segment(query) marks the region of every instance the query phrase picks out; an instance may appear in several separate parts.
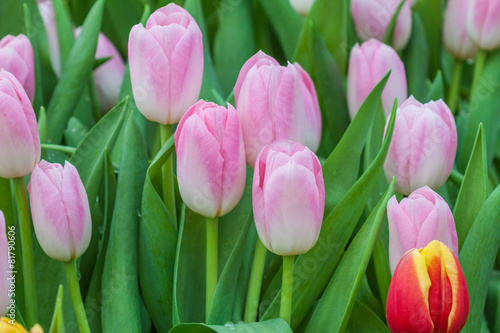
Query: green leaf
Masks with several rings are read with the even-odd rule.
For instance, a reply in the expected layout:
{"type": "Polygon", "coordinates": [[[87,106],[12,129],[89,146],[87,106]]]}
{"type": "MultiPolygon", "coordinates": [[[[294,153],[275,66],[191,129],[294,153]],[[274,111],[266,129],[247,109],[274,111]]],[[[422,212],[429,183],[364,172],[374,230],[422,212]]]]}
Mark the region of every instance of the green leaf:
{"type": "Polygon", "coordinates": [[[402,0],[399,4],[397,8],[390,21],[385,33],[383,42],[388,45],[392,46],[393,48],[394,43],[394,39],[396,27],[397,20],[399,16],[401,10],[406,1],[410,1],[408,0],[402,0]]]}
{"type": "Polygon", "coordinates": [[[102,327],[104,332],[110,332],[119,327],[128,327],[131,331],[140,332],[142,327],[141,320],[140,295],[138,277],[138,253],[139,213],[141,201],[141,197],[147,166],[146,145],[133,117],[129,117],[126,129],[125,142],[123,149],[117,185],[116,202],[114,208],[102,279],[102,290],[107,290],[109,297],[108,302],[102,302],[102,327]]]}
{"type": "MultiPolygon", "coordinates": [[[[388,229],[387,223],[383,223],[379,236],[376,242],[374,247],[372,256],[372,260],[369,267],[373,271],[379,297],[382,303],[384,311],[385,312],[387,296],[390,284],[392,277],[389,260],[387,246],[384,246],[381,235],[383,229],[388,229]]],[[[388,239],[387,244],[388,246],[388,239]]]]}
{"type": "Polygon", "coordinates": [[[50,328],[49,333],[63,333],[65,332],[64,323],[63,306],[62,308],[63,300],[63,286],[59,285],[54,311],[50,328]]]}
{"type": "Polygon", "coordinates": [[[0,1],[0,12],[9,15],[3,15],[0,21],[0,36],[5,36],[9,34],[14,35],[24,32],[23,19],[23,1],[0,1]]]}
{"type": "Polygon", "coordinates": [[[500,205],[500,185],[492,193],[482,207],[469,231],[467,237],[459,254],[459,258],[467,284],[469,296],[470,306],[469,314],[467,322],[462,332],[467,333],[472,333],[479,332],[481,328],[482,316],[484,309],[486,299],[488,282],[500,244],[500,211],[498,208],[500,205]]]}
{"type": "Polygon", "coordinates": [[[488,197],[489,193],[488,188],[488,180],[486,148],[486,144],[484,134],[483,126],[481,123],[478,128],[477,134],[474,146],[462,184],[455,205],[453,214],[457,231],[459,249],[463,245],[469,231],[481,208],[488,197]]]}
{"type": "Polygon", "coordinates": [[[288,0],[276,0],[272,1],[264,0],[259,0],[266,13],[273,27],[276,32],[287,59],[292,59],[294,52],[302,27],[304,20],[291,6],[288,0]]]}
{"type": "Polygon", "coordinates": [[[426,75],[433,78],[440,67],[440,59],[442,47],[441,48],[442,33],[443,15],[445,7],[445,0],[423,0],[418,8],[416,12],[419,14],[426,32],[429,54],[429,71],[426,75]]]}
{"type": "Polygon", "coordinates": [[[177,244],[177,233],[176,226],[161,197],[154,187],[152,180],[160,171],[162,166],[175,150],[173,134],[159,152],[151,164],[147,172],[142,195],[142,205],[141,222],[139,226],[139,280],[145,303],[156,328],[160,332],[167,332],[173,326],[172,315],[172,294],[175,256],[177,244]]]}
{"type": "Polygon", "coordinates": [[[69,13],[66,7],[67,3],[60,0],[53,0],[54,11],[55,19],[57,30],[57,34],[59,46],[61,70],[65,69],[65,66],[69,56],[75,40],[71,18],[69,17],[69,13]]]}
{"type": "Polygon", "coordinates": [[[322,123],[322,140],[318,152],[319,155],[328,155],[338,143],[349,124],[349,118],[345,93],[343,87],[341,75],[334,59],[328,49],[324,39],[310,20],[305,23],[299,39],[295,53],[294,58],[310,75],[314,83],[318,96],[321,111],[322,123]]]}
{"type": "Polygon", "coordinates": [[[88,130],[86,126],[81,123],[77,118],[71,117],[68,122],[68,125],[64,132],[64,138],[67,145],[71,147],[77,147],[82,141],[86,136],[88,134],[88,130]]]}
{"type": "MultiPolygon", "coordinates": [[[[299,256],[295,264],[294,273],[294,293],[292,301],[292,328],[297,326],[315,301],[324,289],[342,256],[356,225],[355,221],[359,219],[376,183],[378,176],[381,174],[392,136],[396,117],[395,104],[389,122],[384,143],[377,157],[370,167],[348,191],[340,202],[326,218],[323,222],[320,234],[316,245],[308,252],[299,256]]],[[[280,289],[281,284],[279,280],[275,279],[264,295],[261,305],[270,301],[270,305],[260,319],[264,320],[277,317],[279,313],[280,289]]]]}
{"type": "Polygon", "coordinates": [[[389,187],[382,199],[354,238],[335,272],[316,309],[306,332],[324,332],[328,331],[337,332],[343,332],[346,328],[360,286],[367,267],[386,211],[387,203],[394,192],[395,179],[393,179],[389,187]]]}
{"type": "Polygon", "coordinates": [[[283,319],[273,319],[263,322],[246,324],[242,322],[236,324],[228,323],[223,326],[218,326],[199,324],[181,324],[173,328],[169,333],[203,333],[207,332],[226,333],[231,333],[235,332],[242,333],[291,333],[292,331],[283,319]]]}
{"type": "MultiPolygon", "coordinates": [[[[362,281],[360,285],[359,290],[356,296],[356,300],[364,304],[380,318],[385,318],[385,310],[379,300],[372,291],[367,277],[369,266],[367,268],[367,272],[362,281]]],[[[375,251],[375,246],[374,249],[375,251]]]]}
{"type": "Polygon", "coordinates": [[[60,143],[63,133],[68,121],[84,90],[91,75],[95,57],[98,35],[100,31],[104,0],[98,0],[94,5],[88,15],[82,28],[82,31],[71,50],[66,65],[63,69],[61,77],[56,87],[47,109],[48,125],[48,143],[60,143]]]}
{"type": "Polygon", "coordinates": [[[440,99],[444,99],[445,98],[444,87],[444,83],[442,73],[439,69],[435,77],[430,86],[426,96],[426,101],[436,101],[440,99]]]}
{"type": "Polygon", "coordinates": [[[489,283],[485,309],[485,313],[489,328],[491,332],[500,332],[500,271],[496,270],[492,272],[491,279],[489,283]]]}
{"type": "Polygon", "coordinates": [[[390,333],[390,331],[380,318],[367,307],[363,303],[356,301],[354,304],[350,318],[347,326],[345,332],[348,333],[390,333]]]}
{"type": "Polygon", "coordinates": [[[3,213],[5,218],[6,226],[14,226],[15,217],[14,213],[13,198],[11,190],[10,179],[0,178],[0,209],[3,213]]]}
{"type": "Polygon", "coordinates": [[[215,68],[219,78],[225,97],[232,90],[236,83],[240,70],[245,62],[257,52],[253,30],[252,11],[252,1],[246,0],[236,2],[231,0],[221,0],[218,11],[219,25],[214,37],[213,49],[215,68]]]}
{"type": "Polygon", "coordinates": [[[106,28],[106,33],[110,35],[115,45],[121,53],[126,56],[128,48],[128,39],[131,28],[140,21],[144,6],[143,1],[131,0],[106,0],[106,6],[103,24],[106,28]]]}

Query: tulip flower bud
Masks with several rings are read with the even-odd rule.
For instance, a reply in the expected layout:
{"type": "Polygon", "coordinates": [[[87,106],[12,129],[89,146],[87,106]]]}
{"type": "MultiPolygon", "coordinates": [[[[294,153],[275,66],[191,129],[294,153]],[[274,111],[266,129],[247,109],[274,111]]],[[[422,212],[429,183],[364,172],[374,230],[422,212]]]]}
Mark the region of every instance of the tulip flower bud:
{"type": "Polygon", "coordinates": [[[455,224],[453,216],[447,203],[438,194],[426,186],[416,190],[398,204],[396,197],[394,195],[389,201],[387,207],[387,213],[389,228],[389,255],[391,270],[393,273],[397,264],[403,255],[409,250],[413,248],[423,248],[429,243],[434,240],[438,240],[450,248],[457,257],[458,255],[458,242],[455,224]]]}
{"type": "Polygon", "coordinates": [[[9,318],[4,317],[0,318],[0,332],[4,333],[43,333],[43,329],[42,328],[39,324],[35,324],[31,329],[29,332],[27,331],[23,325],[18,322],[11,319],[9,318]]]}
{"type": "Polygon", "coordinates": [[[446,48],[450,54],[457,58],[464,60],[473,58],[477,52],[477,46],[470,38],[467,32],[465,24],[468,12],[471,4],[471,0],[449,0],[445,11],[443,27],[443,41],[446,48]]]}
{"type": "MultiPolygon", "coordinates": [[[[385,173],[388,180],[396,178],[395,188],[400,194],[408,195],[413,191],[426,185],[435,190],[441,187],[448,177],[452,169],[457,149],[457,132],[454,118],[449,108],[442,100],[429,102],[423,105],[411,97],[398,108],[393,136],[384,166],[385,173]]],[[[389,122],[388,118],[386,125],[386,129],[389,122]]]]}
{"type": "Polygon", "coordinates": [[[323,218],[325,199],[325,191],[321,165],[315,154],[306,147],[298,143],[286,140],[278,140],[263,148],[256,160],[252,187],[253,191],[253,207],[255,223],[260,239],[267,249],[279,255],[296,255],[305,253],[315,245],[319,235],[323,218]]]}
{"type": "Polygon", "coordinates": [[[130,72],[133,92],[138,109],[150,120],[164,124],[176,124],[191,105],[195,103],[198,99],[201,87],[203,74],[203,47],[201,31],[193,17],[184,9],[174,3],[170,4],[155,11],[149,18],[145,27],[141,24],[136,25],[131,29],[128,46],[130,72]]]}
{"type": "Polygon", "coordinates": [[[0,177],[5,178],[12,178],[23,177],[31,172],[40,159],[41,149],[37,123],[35,114],[30,101],[19,81],[10,73],[0,69],[0,177]]]}
{"type": "Polygon", "coordinates": [[[466,323],[469,310],[469,301],[466,283],[460,264],[453,252],[442,243],[435,240],[422,249],[412,249],[405,254],[397,266],[390,285],[387,300],[387,323],[392,333],[414,332],[431,333],[435,332],[458,333],[466,323]]]}
{"type": "Polygon", "coordinates": [[[466,25],[467,31],[471,39],[482,49],[492,51],[496,49],[500,46],[500,2],[497,0],[470,0],[470,4],[467,16],[467,21],[466,25]]]}
{"type": "MultiPolygon", "coordinates": [[[[99,100],[99,106],[102,111],[107,111],[117,104],[120,91],[125,71],[125,64],[118,51],[109,39],[102,33],[99,33],[95,59],[110,57],[112,58],[94,70],[93,74],[99,100]]],[[[81,31],[81,27],[78,27],[75,31],[75,36],[78,37],[81,31]]]]}
{"type": "Polygon", "coordinates": [[[8,279],[9,275],[8,272],[12,270],[9,263],[9,256],[8,243],[6,234],[6,230],[5,219],[2,211],[0,209],[0,316],[3,316],[7,314],[10,303],[10,299],[9,292],[10,288],[8,279]]]}
{"type": "Polygon", "coordinates": [[[51,0],[46,1],[38,1],[38,6],[40,14],[44,24],[47,35],[49,48],[50,60],[53,70],[57,77],[61,77],[61,64],[59,42],[56,23],[55,20],[55,14],[52,2],[51,0]]]}
{"type": "Polygon", "coordinates": [[[240,117],[245,145],[247,163],[253,168],[256,157],[263,147],[278,139],[292,140],[306,145],[312,150],[317,150],[321,137],[321,115],[316,92],[312,80],[299,64],[292,64],[288,63],[287,67],[281,66],[271,57],[260,51],[246,62],[240,71],[234,91],[237,111],[240,117]]]}
{"type": "Polygon", "coordinates": [[[190,108],[182,118],[175,133],[175,143],[177,155],[177,175],[180,193],[184,201],[189,208],[198,213],[210,218],[224,215],[233,209],[240,200],[244,191],[246,175],[246,169],[244,145],[239,119],[235,109],[229,103],[227,109],[213,103],[200,100],[190,108]]]}
{"type": "MultiPolygon", "coordinates": [[[[351,0],[351,11],[357,33],[361,40],[365,41],[372,38],[383,41],[388,27],[396,11],[402,0],[351,0]]],[[[393,45],[396,50],[401,50],[406,46],[410,38],[412,23],[412,15],[410,1],[406,0],[397,18],[394,34],[394,40],[393,45]]]]}
{"type": "Polygon", "coordinates": [[[313,4],[314,0],[290,0],[290,3],[296,12],[303,16],[307,16],[313,4]]]}
{"type": "Polygon", "coordinates": [[[59,164],[52,164],[42,160],[33,170],[28,187],[33,224],[37,238],[44,252],[51,258],[62,261],[69,261],[77,258],[85,252],[90,242],[92,225],[88,199],[85,189],[77,170],[72,164],[66,161],[64,167],[59,164]]]}
{"type": "Polygon", "coordinates": [[[390,115],[396,97],[400,105],[407,97],[407,81],[404,64],[399,57],[395,50],[389,46],[375,39],[370,40],[360,45],[356,44],[351,51],[347,79],[347,88],[349,112],[352,120],[365,100],[365,99],[382,78],[391,70],[391,73],[382,94],[382,103],[386,117],[390,115]]]}
{"type": "Polygon", "coordinates": [[[17,36],[7,35],[0,40],[0,67],[13,74],[23,87],[30,100],[33,100],[35,80],[34,75],[34,58],[32,45],[28,37],[22,33],[17,36]]]}

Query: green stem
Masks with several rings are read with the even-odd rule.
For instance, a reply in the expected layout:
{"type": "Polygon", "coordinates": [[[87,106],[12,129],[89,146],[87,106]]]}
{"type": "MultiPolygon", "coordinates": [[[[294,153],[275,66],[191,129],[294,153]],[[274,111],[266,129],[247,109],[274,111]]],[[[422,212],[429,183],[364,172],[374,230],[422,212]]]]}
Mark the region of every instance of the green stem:
{"type": "Polygon", "coordinates": [[[454,115],[456,114],[456,107],[458,95],[459,95],[460,83],[463,67],[464,62],[461,60],[457,59],[455,62],[453,71],[452,82],[450,88],[450,90],[448,96],[448,106],[454,115]]]}
{"type": "Polygon", "coordinates": [[[487,51],[479,49],[476,56],[476,60],[474,69],[473,84],[472,82],[471,96],[474,95],[479,84],[479,82],[484,66],[487,56],[487,51]]]}
{"type": "Polygon", "coordinates": [[[35,277],[34,262],[32,240],[31,229],[24,177],[13,179],[18,213],[19,224],[21,237],[22,259],[22,270],[24,282],[24,289],[26,314],[25,318],[29,328],[38,322],[37,307],[37,302],[35,284],[35,277]]]}
{"type": "Polygon", "coordinates": [[[41,147],[42,149],[46,149],[58,151],[69,154],[74,154],[76,150],[76,148],[67,146],[52,144],[41,144],[41,147]]]}
{"type": "Polygon", "coordinates": [[[212,219],[207,218],[207,230],[206,273],[206,317],[208,321],[208,319],[213,298],[217,283],[218,275],[218,218],[216,217],[212,219]]]}
{"type": "Polygon", "coordinates": [[[257,238],[250,278],[245,309],[244,322],[255,322],[257,319],[258,308],[261,289],[263,275],[267,250],[260,240],[260,238],[257,238]]]}
{"type": "Polygon", "coordinates": [[[290,326],[291,322],[292,298],[293,282],[294,258],[293,254],[290,256],[283,256],[283,269],[282,290],[281,297],[280,318],[284,319],[290,326]]]}
{"type": "Polygon", "coordinates": [[[459,187],[460,187],[464,179],[464,175],[462,174],[458,171],[454,169],[453,168],[450,174],[449,179],[450,180],[456,185],[459,187]]]}
{"type": "Polygon", "coordinates": [[[80,289],[79,282],[77,277],[77,273],[76,264],[74,260],[70,260],[69,262],[64,262],[66,273],[68,279],[69,287],[77,320],[81,333],[91,333],[90,329],[82,299],[80,289]]]}
{"type": "MultiPolygon", "coordinates": [[[[177,225],[177,218],[175,200],[174,178],[173,171],[173,157],[171,154],[170,156],[163,166],[162,168],[163,186],[163,196],[164,202],[173,220],[175,225],[177,225]]],[[[172,129],[171,125],[160,125],[161,131],[161,145],[163,146],[172,134],[172,129]]]]}

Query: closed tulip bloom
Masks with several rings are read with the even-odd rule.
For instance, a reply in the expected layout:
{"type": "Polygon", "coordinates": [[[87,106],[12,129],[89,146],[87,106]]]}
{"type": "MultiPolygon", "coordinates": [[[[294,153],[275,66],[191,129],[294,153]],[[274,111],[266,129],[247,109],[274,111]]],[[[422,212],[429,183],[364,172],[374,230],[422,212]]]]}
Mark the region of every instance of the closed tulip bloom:
{"type": "Polygon", "coordinates": [[[23,325],[16,321],[11,320],[10,318],[9,318],[4,317],[0,318],[0,332],[5,333],[43,333],[43,331],[42,327],[38,324],[32,327],[30,331],[29,332],[25,329],[23,325]]]}
{"type": "Polygon", "coordinates": [[[467,286],[461,267],[456,257],[451,250],[442,243],[436,240],[429,243],[425,248],[409,250],[403,257],[399,263],[392,278],[387,299],[387,322],[390,330],[394,333],[412,332],[431,333],[458,333],[466,323],[469,311],[469,302],[467,286]]]}
{"type": "Polygon", "coordinates": [[[409,196],[398,203],[395,195],[390,199],[387,206],[387,213],[389,228],[389,255],[391,270],[393,273],[399,261],[407,251],[413,248],[422,248],[435,239],[443,243],[452,250],[455,255],[458,256],[458,242],[455,224],[453,216],[447,203],[438,194],[426,186],[412,192],[409,196]]]}
{"type": "Polygon", "coordinates": [[[155,11],[149,18],[145,27],[141,24],[136,25],[131,29],[128,46],[129,64],[133,93],[138,109],[150,120],[164,124],[176,124],[191,105],[198,101],[203,75],[203,51],[202,34],[195,20],[186,10],[174,3],[170,4],[155,11]]]}
{"type": "Polygon", "coordinates": [[[290,0],[290,3],[296,12],[303,16],[307,16],[314,2],[314,0],[290,0]]]}
{"type": "Polygon", "coordinates": [[[9,262],[9,256],[8,243],[6,234],[6,230],[5,219],[2,211],[0,211],[0,316],[6,315],[8,311],[8,306],[10,305],[9,288],[10,290],[9,276],[8,272],[14,270],[10,268],[9,262]]]}
{"type": "Polygon", "coordinates": [[[13,74],[23,87],[30,100],[33,100],[34,94],[35,79],[34,76],[34,58],[32,45],[28,37],[22,33],[17,36],[7,35],[0,40],[0,68],[1,68],[13,74]]]}
{"type": "Polygon", "coordinates": [[[454,57],[464,60],[473,58],[477,52],[477,46],[470,38],[467,32],[465,22],[470,8],[471,0],[449,0],[445,11],[443,27],[443,41],[446,48],[454,57]]]}
{"type": "Polygon", "coordinates": [[[0,177],[5,178],[12,178],[23,177],[31,172],[40,159],[41,149],[38,128],[34,111],[30,101],[19,81],[10,73],[0,69],[0,177]]]}
{"type": "Polygon", "coordinates": [[[270,251],[283,256],[303,254],[314,246],[319,236],[323,218],[325,198],[324,182],[320,162],[314,153],[306,147],[298,143],[286,140],[278,140],[265,147],[258,156],[256,161],[252,187],[253,193],[253,208],[256,227],[261,241],[270,251]]]}
{"type": "Polygon", "coordinates": [[[466,29],[471,39],[482,49],[492,51],[496,49],[500,46],[500,2],[497,0],[470,0],[471,3],[468,12],[466,29]]]}
{"type": "Polygon", "coordinates": [[[360,45],[356,44],[351,51],[347,79],[347,88],[349,112],[352,120],[356,114],[364,101],[372,90],[390,69],[391,73],[382,94],[382,103],[386,117],[390,115],[396,97],[400,105],[407,97],[407,81],[404,64],[395,50],[389,46],[375,39],[372,39],[360,45]]]}
{"type": "MultiPolygon", "coordinates": [[[[115,46],[112,43],[103,33],[99,33],[95,59],[110,57],[112,58],[94,70],[93,75],[96,86],[101,111],[107,111],[117,104],[120,91],[125,71],[125,66],[124,62],[115,46]]],[[[75,31],[75,36],[78,37],[81,31],[81,27],[78,27],[75,31]]]]}
{"type": "Polygon", "coordinates": [[[192,210],[207,217],[212,218],[224,215],[233,209],[240,200],[244,191],[246,175],[246,168],[244,146],[240,123],[235,109],[230,105],[226,108],[213,103],[200,100],[189,109],[181,120],[175,133],[175,144],[177,156],[177,175],[180,193],[187,206],[192,210]]]}
{"type": "MultiPolygon", "coordinates": [[[[357,33],[361,40],[364,41],[374,38],[382,42],[390,22],[402,0],[351,0],[351,10],[357,33]]],[[[403,6],[398,16],[394,33],[394,40],[393,45],[396,50],[401,50],[406,46],[410,38],[412,22],[412,15],[410,1],[406,1],[403,6]]]]}
{"type": "Polygon", "coordinates": [[[411,97],[398,108],[393,136],[384,166],[385,173],[388,180],[396,178],[396,189],[400,194],[408,195],[413,191],[426,185],[435,190],[439,189],[444,183],[450,174],[455,158],[457,147],[457,133],[455,121],[448,106],[441,100],[422,104],[411,97]]]}
{"type": "Polygon", "coordinates": [[[92,225],[88,199],[86,192],[77,170],[72,164],[66,161],[64,167],[59,164],[52,164],[42,160],[33,171],[28,187],[33,224],[38,241],[46,254],[51,258],[62,261],[68,261],[80,257],[86,250],[90,242],[92,225]]]}

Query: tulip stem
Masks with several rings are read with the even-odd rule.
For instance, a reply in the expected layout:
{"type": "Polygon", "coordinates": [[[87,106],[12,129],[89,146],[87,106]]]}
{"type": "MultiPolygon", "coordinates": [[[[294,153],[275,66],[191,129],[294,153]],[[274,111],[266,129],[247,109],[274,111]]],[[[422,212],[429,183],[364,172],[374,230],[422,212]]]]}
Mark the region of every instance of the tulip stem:
{"type": "Polygon", "coordinates": [[[480,79],[484,66],[487,56],[487,52],[484,50],[479,49],[476,56],[476,60],[474,68],[473,82],[472,84],[471,95],[474,95],[479,84],[480,79]]]}
{"type": "Polygon", "coordinates": [[[263,275],[267,250],[260,240],[260,238],[257,238],[257,240],[253,260],[246,303],[245,310],[244,322],[255,322],[257,319],[258,308],[260,296],[263,275]]]}
{"type": "Polygon", "coordinates": [[[283,256],[283,271],[282,288],[281,297],[280,318],[286,321],[290,326],[291,324],[292,300],[293,281],[294,261],[295,255],[289,256],[283,256]]]}
{"type": "MultiPolygon", "coordinates": [[[[174,178],[173,169],[173,155],[172,153],[165,163],[162,168],[163,184],[163,199],[166,206],[168,210],[175,225],[177,225],[177,218],[175,200],[174,178]]],[[[165,144],[172,134],[172,126],[167,124],[168,125],[161,125],[161,142],[162,146],[165,144]]]]}
{"type": "Polygon", "coordinates": [[[90,329],[82,299],[80,289],[79,281],[78,281],[76,264],[74,260],[70,260],[69,262],[64,262],[66,273],[68,280],[69,287],[77,320],[79,327],[81,333],[91,333],[90,329]]]}
{"type": "Polygon", "coordinates": [[[212,219],[207,217],[207,230],[206,273],[206,318],[208,322],[208,320],[211,306],[217,283],[218,275],[218,216],[212,219]]]}
{"type": "Polygon", "coordinates": [[[453,115],[457,114],[456,113],[456,106],[460,88],[460,82],[463,68],[463,64],[464,64],[462,60],[457,59],[455,62],[453,72],[452,81],[449,92],[448,97],[448,106],[450,109],[453,115]]]}
{"type": "Polygon", "coordinates": [[[21,236],[22,268],[24,282],[25,304],[25,312],[26,322],[30,327],[36,324],[38,320],[37,309],[37,302],[35,284],[35,276],[33,250],[31,229],[24,177],[13,179],[17,206],[20,232],[21,236]]]}

